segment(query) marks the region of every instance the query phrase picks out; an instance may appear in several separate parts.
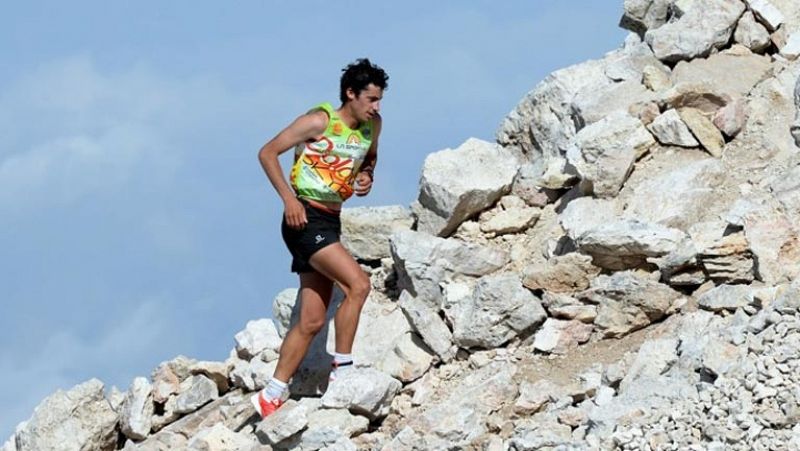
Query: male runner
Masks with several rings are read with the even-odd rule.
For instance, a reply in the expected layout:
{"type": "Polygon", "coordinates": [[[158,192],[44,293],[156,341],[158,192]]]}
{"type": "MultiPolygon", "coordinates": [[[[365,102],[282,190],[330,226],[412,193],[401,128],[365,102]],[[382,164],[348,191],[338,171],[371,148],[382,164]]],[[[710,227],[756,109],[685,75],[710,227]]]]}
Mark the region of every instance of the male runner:
{"type": "Polygon", "coordinates": [[[300,276],[300,318],[284,338],[275,372],[267,387],[252,398],[253,405],[262,417],[269,415],[282,405],[287,393],[287,385],[303,359],[313,338],[324,326],[334,281],[346,295],[335,316],[336,346],[331,379],[335,378],[338,367],[352,365],[351,352],[361,310],[370,290],[370,279],[339,241],[341,226],[339,216],[342,203],[353,194],[364,196],[371,191],[381,125],[380,103],[389,78],[384,70],[365,59],[360,59],[344,68],[340,83],[340,107],[336,110],[328,103],[322,103],[297,119],[261,148],[258,159],[284,204],[282,235],[293,258],[291,270],[300,276]],[[291,189],[284,177],[277,157],[291,147],[295,147],[295,161],[290,174],[291,189]]]}

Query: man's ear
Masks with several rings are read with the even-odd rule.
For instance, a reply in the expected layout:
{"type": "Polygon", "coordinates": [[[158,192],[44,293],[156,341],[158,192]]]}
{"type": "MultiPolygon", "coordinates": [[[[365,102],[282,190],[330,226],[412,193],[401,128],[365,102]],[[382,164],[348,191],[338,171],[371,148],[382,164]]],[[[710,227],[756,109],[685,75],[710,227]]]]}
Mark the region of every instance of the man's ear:
{"type": "Polygon", "coordinates": [[[352,88],[347,88],[345,92],[346,95],[349,100],[354,100],[357,98],[357,94],[355,92],[352,88]]]}

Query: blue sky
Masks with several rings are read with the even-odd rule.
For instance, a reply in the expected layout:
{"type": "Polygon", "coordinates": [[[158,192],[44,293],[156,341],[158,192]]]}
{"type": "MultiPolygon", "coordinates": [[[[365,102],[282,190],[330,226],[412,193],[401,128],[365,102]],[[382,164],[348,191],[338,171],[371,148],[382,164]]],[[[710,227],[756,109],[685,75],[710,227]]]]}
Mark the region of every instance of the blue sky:
{"type": "Polygon", "coordinates": [[[0,13],[0,293],[0,444],[45,396],[93,377],[126,390],[133,377],[147,375],[158,363],[181,354],[204,360],[224,360],[233,346],[233,336],[248,320],[270,316],[272,298],[282,289],[296,285],[278,229],[283,208],[256,161],[257,149],[292,119],[319,101],[336,101],[340,68],[357,57],[368,56],[391,75],[382,106],[385,123],[372,195],[348,202],[348,206],[410,204],[416,197],[420,168],[427,153],[458,145],[471,136],[491,141],[502,118],[549,72],[601,55],[621,45],[626,33],[617,27],[623,1],[556,0],[363,2],[314,0],[290,2],[98,1],[44,1],[7,3],[0,13]]]}

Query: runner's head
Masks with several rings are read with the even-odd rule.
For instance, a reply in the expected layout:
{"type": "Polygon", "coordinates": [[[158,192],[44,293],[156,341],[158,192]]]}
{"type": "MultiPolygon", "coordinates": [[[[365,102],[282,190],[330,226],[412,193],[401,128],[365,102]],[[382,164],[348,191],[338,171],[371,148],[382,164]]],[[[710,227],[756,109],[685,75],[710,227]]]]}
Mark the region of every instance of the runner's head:
{"type": "Polygon", "coordinates": [[[350,106],[360,122],[370,119],[379,112],[379,103],[388,84],[388,76],[384,70],[371,62],[366,57],[355,61],[343,69],[343,74],[340,81],[340,99],[343,105],[353,102],[350,106]]]}

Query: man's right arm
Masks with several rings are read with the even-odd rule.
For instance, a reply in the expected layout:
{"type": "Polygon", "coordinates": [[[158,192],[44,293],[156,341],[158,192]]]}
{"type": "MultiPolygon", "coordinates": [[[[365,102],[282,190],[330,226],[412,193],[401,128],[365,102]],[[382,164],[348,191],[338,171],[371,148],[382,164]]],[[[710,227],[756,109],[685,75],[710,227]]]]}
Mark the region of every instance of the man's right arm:
{"type": "Polygon", "coordinates": [[[258,156],[263,169],[271,183],[284,203],[284,212],[287,223],[290,227],[297,228],[303,227],[307,221],[304,208],[296,198],[294,192],[286,181],[278,159],[278,156],[293,147],[310,139],[316,138],[322,134],[327,126],[329,116],[323,111],[317,111],[299,117],[260,149],[258,156]]]}

